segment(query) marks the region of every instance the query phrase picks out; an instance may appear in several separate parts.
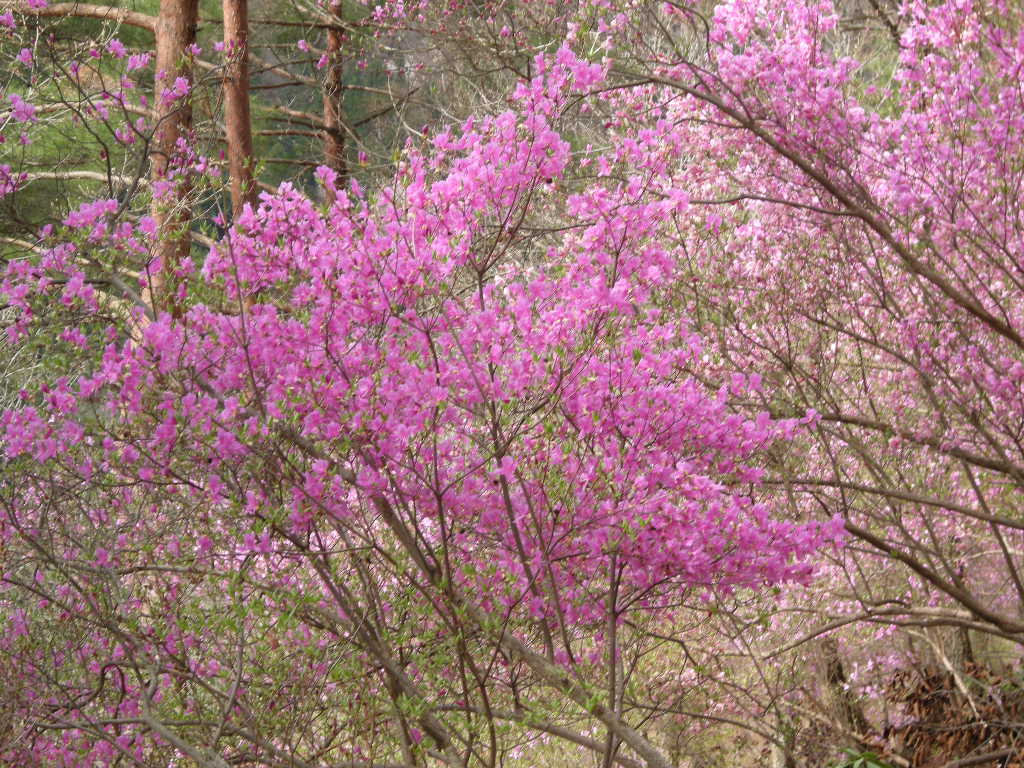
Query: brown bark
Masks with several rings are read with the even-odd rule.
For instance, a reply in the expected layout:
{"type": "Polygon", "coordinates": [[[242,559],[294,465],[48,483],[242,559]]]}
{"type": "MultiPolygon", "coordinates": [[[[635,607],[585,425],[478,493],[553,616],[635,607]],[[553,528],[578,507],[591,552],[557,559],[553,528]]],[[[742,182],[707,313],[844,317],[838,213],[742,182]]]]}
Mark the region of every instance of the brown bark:
{"type": "MultiPolygon", "coordinates": [[[[838,720],[845,731],[858,734],[866,734],[871,730],[859,704],[848,689],[848,679],[839,652],[838,644],[835,638],[829,637],[822,640],[821,647],[825,668],[825,679],[838,720]]],[[[860,748],[868,745],[859,743],[860,748]]]]}
{"type": "MultiPolygon", "coordinates": [[[[187,49],[195,42],[199,0],[161,0],[156,26],[156,47],[154,99],[157,119],[151,152],[151,177],[154,182],[166,181],[179,139],[189,139],[192,128],[191,94],[172,100],[163,98],[164,90],[173,89],[176,79],[182,76],[192,82],[191,69],[187,62],[187,49]]],[[[190,218],[187,183],[179,180],[173,191],[159,200],[154,200],[153,213],[160,237],[157,252],[163,268],[155,275],[151,276],[150,297],[154,310],[167,309],[176,314],[178,309],[173,299],[174,290],[173,271],[189,254],[190,240],[188,229],[190,218]]]]}
{"type": "MultiPolygon", "coordinates": [[[[138,12],[114,6],[72,2],[70,3],[59,3],[40,8],[33,8],[24,3],[16,3],[12,6],[20,13],[40,17],[69,17],[90,18],[108,21],[154,31],[157,21],[154,17],[138,12]]],[[[0,8],[12,7],[5,2],[0,8]]]]}
{"type": "Polygon", "coordinates": [[[237,218],[246,203],[254,205],[257,199],[257,189],[253,175],[253,145],[250,106],[250,91],[248,49],[248,0],[223,0],[224,38],[226,61],[223,83],[225,103],[225,120],[233,215],[237,218]]]}
{"type": "Polygon", "coordinates": [[[342,47],[342,30],[330,27],[327,32],[327,52],[329,63],[323,91],[323,108],[324,136],[323,144],[325,165],[337,172],[339,188],[347,177],[345,129],[343,121],[343,90],[341,51],[342,47]]]}

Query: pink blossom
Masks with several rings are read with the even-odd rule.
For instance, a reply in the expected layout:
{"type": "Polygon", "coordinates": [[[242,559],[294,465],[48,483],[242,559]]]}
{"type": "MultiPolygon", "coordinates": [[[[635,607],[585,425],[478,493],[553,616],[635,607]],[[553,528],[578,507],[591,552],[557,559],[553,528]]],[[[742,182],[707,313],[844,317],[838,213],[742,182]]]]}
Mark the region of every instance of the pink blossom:
{"type": "Polygon", "coordinates": [[[35,106],[27,102],[18,93],[10,93],[8,99],[12,106],[12,113],[15,120],[19,122],[36,122],[36,110],[35,106]]]}
{"type": "MultiPolygon", "coordinates": [[[[127,54],[127,49],[121,41],[115,38],[113,38],[108,42],[107,47],[108,52],[117,59],[123,59],[127,54]]],[[[129,67],[129,69],[133,69],[136,67],[129,67]]]]}
{"type": "Polygon", "coordinates": [[[152,55],[148,52],[142,52],[144,53],[133,54],[129,56],[126,68],[129,72],[137,70],[146,67],[149,63],[152,55]]]}

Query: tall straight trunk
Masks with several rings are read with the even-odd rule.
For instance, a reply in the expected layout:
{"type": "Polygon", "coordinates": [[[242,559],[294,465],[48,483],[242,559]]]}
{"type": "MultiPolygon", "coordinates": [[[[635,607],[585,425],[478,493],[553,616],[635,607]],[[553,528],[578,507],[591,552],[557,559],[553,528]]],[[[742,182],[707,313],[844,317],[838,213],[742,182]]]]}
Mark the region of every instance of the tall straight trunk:
{"type": "MultiPolygon", "coordinates": [[[[870,732],[870,727],[860,705],[849,689],[847,676],[839,652],[838,643],[835,638],[827,637],[821,641],[820,647],[824,663],[825,681],[831,698],[835,716],[844,730],[859,737],[870,732]]],[[[857,747],[868,746],[858,741],[857,747]]]]}
{"type": "MultiPolygon", "coordinates": [[[[159,182],[167,181],[177,149],[179,139],[189,139],[192,128],[191,93],[172,100],[164,97],[165,91],[175,91],[177,78],[186,78],[191,89],[191,68],[188,63],[188,48],[195,43],[198,17],[198,0],[161,0],[155,27],[156,53],[155,105],[157,121],[151,152],[151,177],[156,191],[159,182]]],[[[178,310],[174,297],[173,271],[189,255],[190,239],[188,228],[190,217],[187,184],[177,183],[172,191],[153,203],[153,215],[157,224],[159,239],[157,254],[162,264],[161,270],[150,278],[150,300],[155,310],[167,309],[176,315],[178,310]]]]}
{"type": "Polygon", "coordinates": [[[256,204],[257,192],[253,174],[253,145],[250,106],[250,88],[248,54],[248,0],[223,0],[224,42],[227,59],[224,71],[223,85],[225,102],[225,120],[233,215],[237,218],[246,203],[256,204]]]}
{"type": "MultiPolygon", "coordinates": [[[[342,29],[331,27],[327,33],[327,52],[329,63],[324,86],[323,100],[324,138],[323,144],[325,165],[337,172],[339,188],[345,180],[347,175],[345,129],[343,121],[343,95],[344,91],[342,77],[342,29]]],[[[336,12],[341,22],[341,7],[339,6],[336,12]]]]}

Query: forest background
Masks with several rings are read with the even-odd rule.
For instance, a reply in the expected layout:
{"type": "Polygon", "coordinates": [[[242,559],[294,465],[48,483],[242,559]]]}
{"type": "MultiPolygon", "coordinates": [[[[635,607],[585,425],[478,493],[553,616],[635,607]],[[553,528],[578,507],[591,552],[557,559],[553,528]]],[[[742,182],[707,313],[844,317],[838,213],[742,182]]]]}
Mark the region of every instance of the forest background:
{"type": "Polygon", "coordinates": [[[324,3],[313,0],[156,0],[117,4],[0,2],[0,185],[4,379],[0,388],[0,764],[16,766],[564,766],[1024,766],[1024,516],[1024,247],[1020,189],[1024,166],[1024,10],[1002,0],[806,0],[324,3]]]}

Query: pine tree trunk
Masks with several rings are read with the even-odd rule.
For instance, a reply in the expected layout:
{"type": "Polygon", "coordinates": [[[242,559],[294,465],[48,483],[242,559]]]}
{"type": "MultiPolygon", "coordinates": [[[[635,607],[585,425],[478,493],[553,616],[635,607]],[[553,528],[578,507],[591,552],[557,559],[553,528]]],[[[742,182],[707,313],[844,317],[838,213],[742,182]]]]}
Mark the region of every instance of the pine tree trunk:
{"type": "Polygon", "coordinates": [[[257,191],[253,175],[253,146],[251,122],[248,53],[248,0],[223,0],[224,39],[226,60],[223,83],[225,103],[225,118],[233,216],[237,218],[246,203],[254,205],[257,198],[257,191]]]}
{"type": "Polygon", "coordinates": [[[188,48],[195,42],[199,0],[161,0],[155,31],[156,47],[154,102],[157,118],[151,153],[151,179],[154,183],[153,215],[156,222],[160,239],[156,254],[161,264],[160,270],[150,276],[149,299],[155,311],[165,309],[177,314],[174,298],[173,271],[189,255],[190,241],[188,229],[190,218],[187,183],[176,183],[172,190],[157,199],[161,184],[169,179],[179,140],[190,138],[192,127],[191,93],[170,100],[164,93],[175,91],[179,78],[184,78],[191,89],[191,69],[188,63],[188,48]]]}
{"type": "MultiPolygon", "coordinates": [[[[825,664],[825,680],[831,697],[835,715],[843,729],[852,734],[864,735],[869,731],[870,727],[859,704],[848,688],[848,679],[840,655],[837,641],[831,637],[827,637],[820,644],[825,664]]],[[[861,747],[866,746],[858,742],[857,746],[861,747]]]]}
{"type": "MultiPolygon", "coordinates": [[[[345,129],[343,122],[343,91],[341,54],[343,38],[341,28],[329,28],[327,35],[327,53],[329,60],[323,95],[324,139],[324,164],[338,173],[338,186],[341,187],[347,176],[345,129]]],[[[340,7],[337,12],[340,16],[340,7]]]]}

